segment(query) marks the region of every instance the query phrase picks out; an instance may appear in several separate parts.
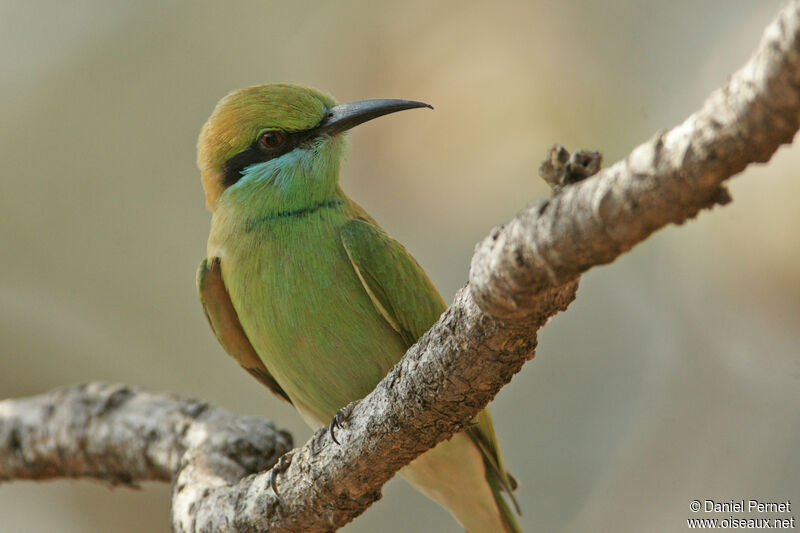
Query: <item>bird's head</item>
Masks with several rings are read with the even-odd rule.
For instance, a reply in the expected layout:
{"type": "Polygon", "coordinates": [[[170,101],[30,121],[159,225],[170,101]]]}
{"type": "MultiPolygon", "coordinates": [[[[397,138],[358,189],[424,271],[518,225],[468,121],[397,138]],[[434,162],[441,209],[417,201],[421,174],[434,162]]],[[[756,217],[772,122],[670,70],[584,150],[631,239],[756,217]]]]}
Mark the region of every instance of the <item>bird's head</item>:
{"type": "Polygon", "coordinates": [[[208,208],[215,211],[221,199],[231,196],[239,203],[254,195],[265,196],[271,205],[302,207],[304,203],[323,199],[337,187],[339,165],[344,152],[344,140],[340,134],[357,125],[383,115],[406,109],[429,106],[420,102],[389,99],[366,100],[340,105],[330,96],[317,90],[289,84],[271,84],[244,88],[230,93],[219,102],[199,134],[197,163],[200,169],[208,208]]]}

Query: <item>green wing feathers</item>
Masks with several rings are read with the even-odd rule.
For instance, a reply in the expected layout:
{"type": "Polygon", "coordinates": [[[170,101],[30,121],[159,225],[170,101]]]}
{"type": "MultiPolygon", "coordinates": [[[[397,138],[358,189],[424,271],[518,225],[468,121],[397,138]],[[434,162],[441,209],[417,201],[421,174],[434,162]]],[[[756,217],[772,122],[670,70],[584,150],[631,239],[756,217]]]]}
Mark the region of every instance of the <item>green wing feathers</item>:
{"type": "Polygon", "coordinates": [[[351,220],[342,229],[341,238],[348,256],[370,297],[378,310],[391,325],[404,339],[409,347],[436,322],[447,307],[436,288],[416,261],[400,244],[374,225],[362,220],[351,220]]]}
{"type": "MultiPolygon", "coordinates": [[[[390,237],[377,226],[365,220],[351,220],[342,228],[341,237],[346,252],[374,305],[410,347],[434,324],[446,309],[446,305],[433,284],[420,266],[401,244],[390,237]]],[[[467,433],[479,448],[483,456],[498,505],[506,516],[513,530],[518,527],[498,491],[508,492],[518,513],[519,508],[512,494],[517,484],[505,469],[488,409],[477,415],[467,433]]]]}
{"type": "Polygon", "coordinates": [[[279,397],[290,402],[289,397],[267,370],[246,335],[231,301],[223,280],[220,265],[220,259],[216,257],[210,260],[204,259],[198,268],[197,277],[197,286],[201,302],[210,325],[222,347],[246,370],[279,397]]]}

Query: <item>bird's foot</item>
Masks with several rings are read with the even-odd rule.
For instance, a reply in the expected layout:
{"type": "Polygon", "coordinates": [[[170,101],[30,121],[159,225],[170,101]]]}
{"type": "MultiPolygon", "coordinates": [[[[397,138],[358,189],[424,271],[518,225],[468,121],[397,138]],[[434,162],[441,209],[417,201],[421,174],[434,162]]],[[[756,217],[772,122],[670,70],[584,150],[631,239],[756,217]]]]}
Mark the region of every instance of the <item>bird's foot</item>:
{"type": "Polygon", "coordinates": [[[280,457],[270,471],[269,480],[269,485],[277,497],[281,498],[277,487],[277,476],[286,470],[291,463],[292,459],[292,452],[290,451],[280,457]]]}
{"type": "Polygon", "coordinates": [[[329,426],[329,433],[333,441],[338,445],[340,444],[335,435],[335,429],[342,429],[342,424],[346,421],[350,414],[351,408],[348,406],[337,412],[329,426]]]}

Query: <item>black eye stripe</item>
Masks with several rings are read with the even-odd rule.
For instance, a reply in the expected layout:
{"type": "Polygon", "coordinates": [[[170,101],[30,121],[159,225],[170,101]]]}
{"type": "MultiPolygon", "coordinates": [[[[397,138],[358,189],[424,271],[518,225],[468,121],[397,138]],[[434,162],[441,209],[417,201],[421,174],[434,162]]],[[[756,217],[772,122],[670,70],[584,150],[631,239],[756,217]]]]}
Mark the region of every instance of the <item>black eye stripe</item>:
{"type": "Polygon", "coordinates": [[[285,133],[285,140],[283,145],[280,149],[267,152],[262,148],[261,141],[261,134],[259,134],[250,146],[245,150],[228,159],[223,166],[223,171],[222,186],[226,188],[236,183],[242,176],[242,172],[248,167],[254,164],[265,162],[283,155],[291,151],[308,138],[308,132],[294,132],[292,133],[285,133]]]}

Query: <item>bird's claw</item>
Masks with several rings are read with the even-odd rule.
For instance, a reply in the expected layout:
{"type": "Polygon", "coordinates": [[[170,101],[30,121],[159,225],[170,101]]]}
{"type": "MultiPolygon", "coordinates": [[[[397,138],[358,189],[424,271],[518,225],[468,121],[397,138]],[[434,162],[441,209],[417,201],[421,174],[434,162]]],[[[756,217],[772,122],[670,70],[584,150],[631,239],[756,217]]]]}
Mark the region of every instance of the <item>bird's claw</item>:
{"type": "Polygon", "coordinates": [[[349,412],[346,407],[345,409],[339,410],[334,417],[329,426],[329,433],[333,441],[339,446],[340,444],[335,435],[335,429],[342,429],[342,423],[346,420],[349,415],[349,412]]]}
{"type": "Polygon", "coordinates": [[[283,472],[291,463],[292,458],[291,455],[291,451],[281,456],[270,471],[269,480],[269,485],[277,497],[281,498],[277,487],[277,478],[278,474],[283,472]]]}

